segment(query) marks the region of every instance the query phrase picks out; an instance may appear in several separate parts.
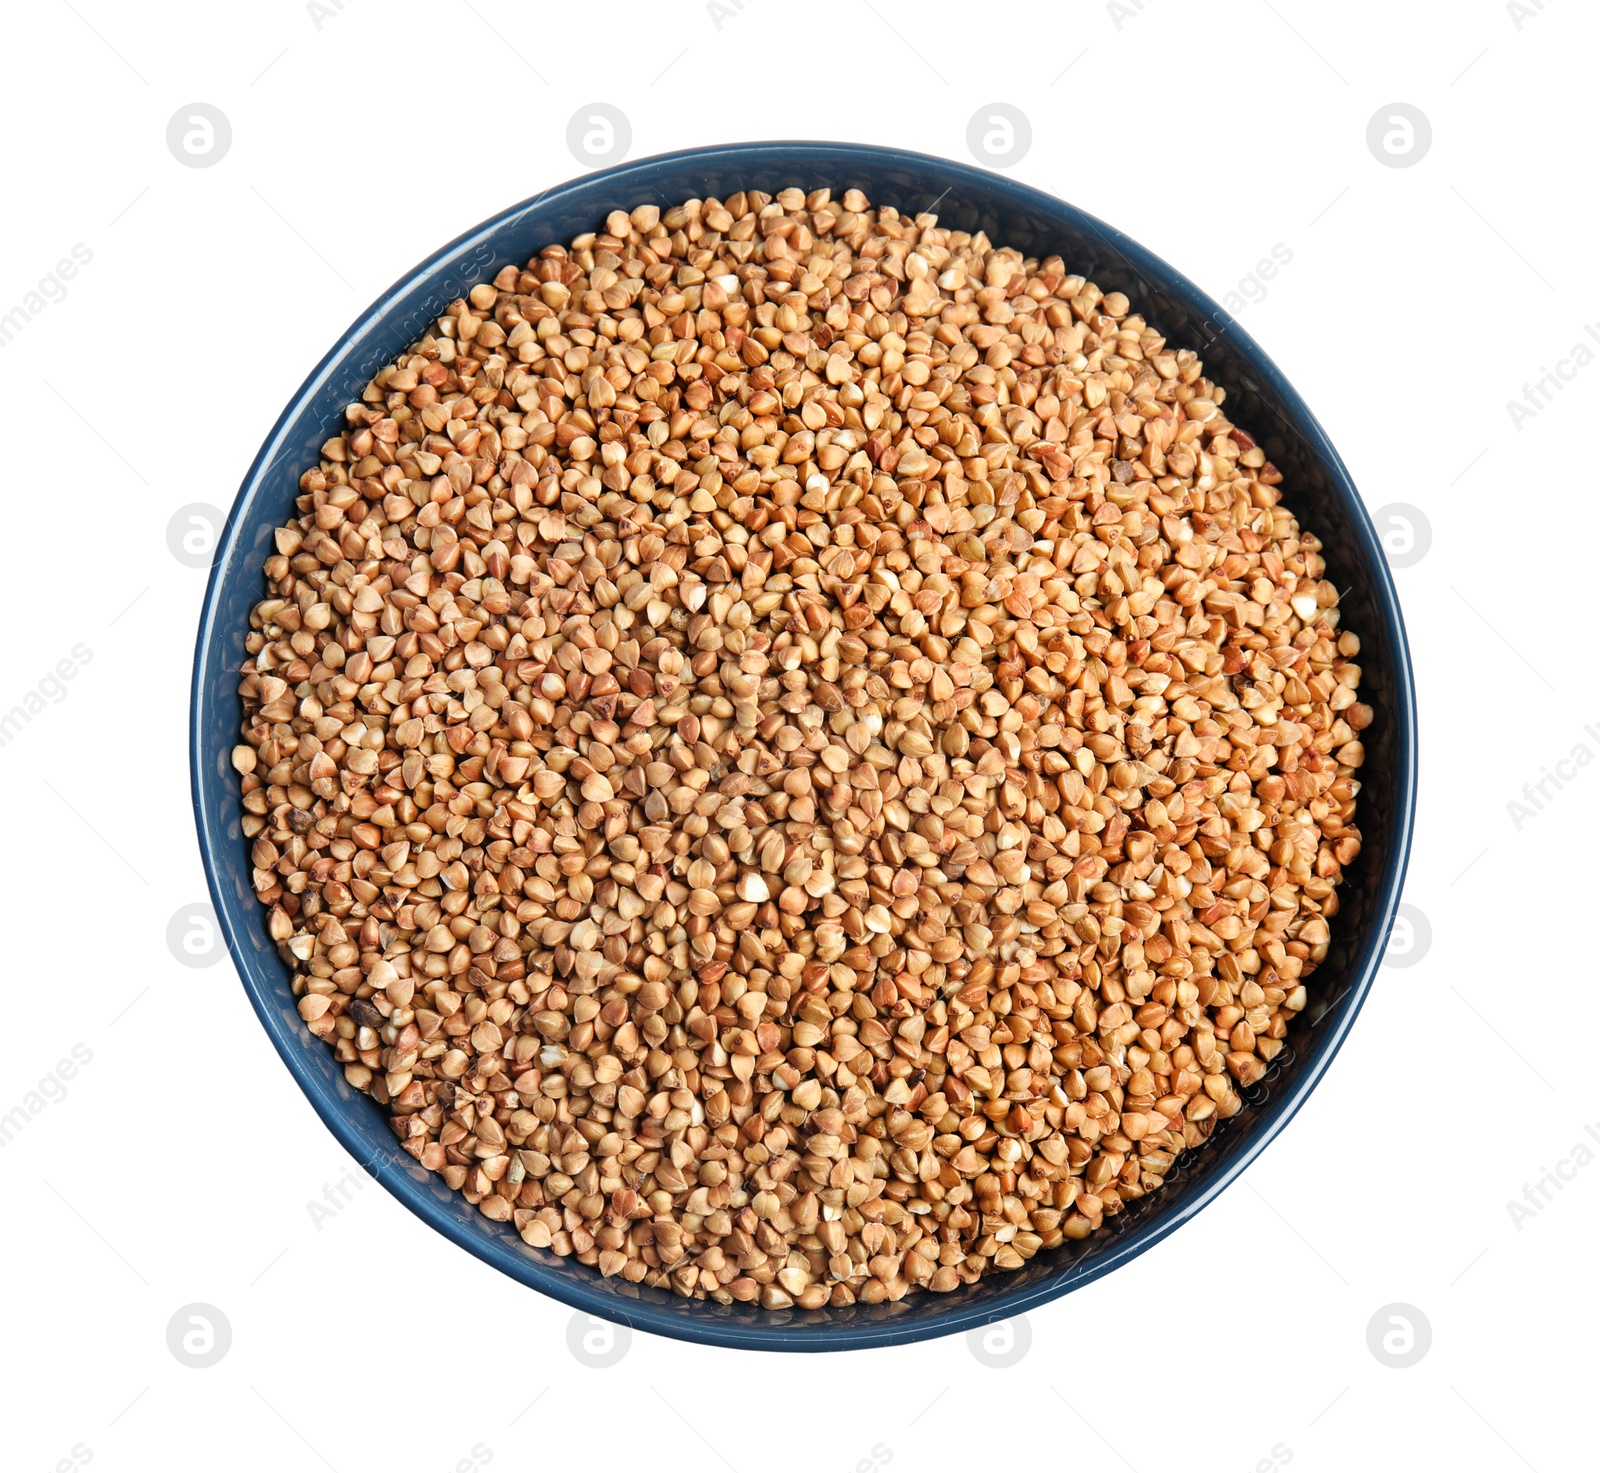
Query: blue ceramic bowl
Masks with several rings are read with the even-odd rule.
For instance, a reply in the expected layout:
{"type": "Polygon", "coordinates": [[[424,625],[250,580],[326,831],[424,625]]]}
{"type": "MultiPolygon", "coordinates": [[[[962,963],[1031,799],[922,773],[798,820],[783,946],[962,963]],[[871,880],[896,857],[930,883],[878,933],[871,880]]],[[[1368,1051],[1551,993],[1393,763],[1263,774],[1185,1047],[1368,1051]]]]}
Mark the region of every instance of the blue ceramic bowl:
{"type": "Polygon", "coordinates": [[[1309,409],[1257,344],[1190,281],[1129,238],[1049,194],[968,165],[889,149],[836,143],[772,142],[688,150],[599,171],[517,205],[446,246],[385,292],[314,369],[277,422],[243,481],[211,572],[197,637],[191,719],[192,788],[199,841],[217,914],[250,1001],[292,1075],[333,1134],[402,1203],[453,1242],[522,1283],[586,1312],[655,1333],[730,1347],[798,1351],[878,1347],[963,1331],[1035,1308],[1130,1261],[1197,1213],[1227,1187],[1285,1126],[1331,1063],[1375,978],[1399,900],[1411,836],[1416,782],[1416,729],[1412,675],[1400,608],[1380,544],[1347,470],[1309,409]],[[1367,734],[1359,819],[1366,847],[1344,886],[1329,956],[1316,974],[1312,998],[1267,1078],[1246,1093],[1247,1107],[1175,1171],[1161,1190],[1135,1202],[1100,1233],[949,1295],[915,1293],[901,1302],[804,1312],[690,1301],[628,1283],[524,1244],[510,1226],[491,1223],[399,1148],[378,1105],[348,1085],[329,1048],[304,1029],[254,895],[229,754],[241,726],[236,683],[251,606],[261,597],[273,530],[289,515],[299,478],[375,370],[413,342],[449,301],[546,246],[595,228],[610,210],[793,186],[861,189],[875,203],[913,214],[936,206],[941,222],[1036,256],[1059,255],[1106,291],[1120,291],[1170,341],[1203,354],[1209,375],[1229,390],[1229,416],[1252,433],[1283,472],[1288,504],[1324,542],[1330,576],[1344,589],[1345,625],[1362,637],[1363,697],[1378,713],[1367,734]]]}

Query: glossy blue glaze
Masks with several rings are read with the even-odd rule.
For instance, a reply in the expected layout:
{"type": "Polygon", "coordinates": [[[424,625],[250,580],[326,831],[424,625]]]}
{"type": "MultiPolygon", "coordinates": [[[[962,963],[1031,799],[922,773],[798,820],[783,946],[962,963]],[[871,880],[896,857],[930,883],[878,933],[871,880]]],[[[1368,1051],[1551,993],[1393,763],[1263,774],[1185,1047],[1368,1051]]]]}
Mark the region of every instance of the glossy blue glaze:
{"type": "Polygon", "coordinates": [[[692,150],[634,162],[583,177],[514,207],[449,244],[382,295],[316,367],[274,426],[235,499],[210,578],[197,637],[191,720],[192,787],[199,841],[217,913],[251,1003],[292,1075],[333,1134],[401,1202],[449,1239],[518,1281],[582,1310],[650,1332],[730,1347],[798,1351],[872,1348],[962,1331],[1035,1308],[1130,1261],[1190,1218],[1233,1182],[1284,1126],[1327,1070],[1376,976],[1402,887],[1416,796],[1416,722],[1411,669],[1400,609],[1380,544],[1348,473],[1307,406],[1255,342],[1191,282],[1126,236],[1054,197],[1007,178],[936,157],[850,144],[775,141],[692,150]],[[399,1148],[378,1106],[347,1084],[329,1049],[302,1026],[253,893],[230,756],[242,718],[236,690],[250,608],[263,594],[262,568],[276,527],[289,516],[299,477],[375,370],[417,338],[448,301],[542,248],[596,228],[611,209],[794,186],[862,189],[874,203],[914,213],[936,207],[941,221],[1037,256],[1057,254],[1108,292],[1119,289],[1172,344],[1202,353],[1210,376],[1229,390],[1229,417],[1252,433],[1283,472],[1288,504],[1323,541],[1331,578],[1344,589],[1345,625],[1362,637],[1363,697],[1378,713],[1367,734],[1359,817],[1366,845],[1344,888],[1330,953],[1311,986],[1313,999],[1268,1078],[1247,1093],[1248,1107],[1198,1152],[1188,1153],[1161,1191],[1135,1202],[1092,1239],[1039,1255],[1020,1271],[992,1276],[950,1295],[914,1294],[900,1303],[805,1312],[694,1302],[630,1284],[524,1244],[508,1225],[494,1225],[399,1148]]]}

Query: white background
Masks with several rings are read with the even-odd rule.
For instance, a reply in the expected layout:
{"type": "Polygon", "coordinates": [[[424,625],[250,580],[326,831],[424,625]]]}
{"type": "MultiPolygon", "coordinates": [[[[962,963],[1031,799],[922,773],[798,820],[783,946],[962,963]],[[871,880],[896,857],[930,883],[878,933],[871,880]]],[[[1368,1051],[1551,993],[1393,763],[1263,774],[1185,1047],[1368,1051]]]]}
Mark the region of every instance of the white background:
{"type": "Polygon", "coordinates": [[[761,1470],[1004,1465],[1151,1470],[1349,1469],[1590,1467],[1598,1160],[1519,1228],[1506,1205],[1600,1124],[1593,1070],[1593,878],[1600,772],[1590,767],[1518,832],[1506,804],[1596,726],[1593,419],[1600,363],[1518,430],[1506,405],[1600,320],[1594,264],[1595,11],[1578,0],[1529,0],[1520,27],[1503,3],[1143,2],[964,6],[907,0],[752,0],[718,23],[701,3],[534,7],[497,0],[328,0],[320,24],[295,0],[234,5],[44,0],[10,8],[0,34],[6,230],[0,233],[0,313],[19,303],[80,242],[93,259],[0,350],[6,432],[0,710],[10,709],[80,642],[93,658],[0,753],[4,800],[6,1046],[0,1058],[0,1113],[20,1103],[76,1044],[93,1059],[3,1147],[1,1463],[24,1473],[91,1458],[97,1470],[310,1469],[602,1466],[761,1470]],[[1222,298],[1280,243],[1294,258],[1238,316],[1298,385],[1342,451],[1371,508],[1417,507],[1432,527],[1427,556],[1398,572],[1418,673],[1424,732],[1421,809],[1406,899],[1432,923],[1426,959],[1385,971],[1333,1070],[1287,1131],[1216,1206],[1129,1267],[1030,1316],[1031,1350],[1004,1371],[981,1364],[962,1337],[844,1357],[761,1357],[636,1336],[620,1364],[595,1370],[568,1352],[569,1311],[478,1265],[370,1184],[318,1228],[307,1206],[351,1167],[274,1055],[228,965],[180,966],[165,941],[169,918],[205,896],[187,793],[186,686],[204,575],[169,554],[168,519],[190,502],[225,508],[280,406],[362,307],[433,248],[507,204],[582,171],[565,144],[569,117],[596,100],[625,110],[635,157],[698,143],[806,135],[902,145],[967,159],[967,123],[982,103],[1011,102],[1032,122],[1032,149],[1010,172],[1112,221],[1222,298]],[[214,168],[181,168],[164,141],[169,117],[194,101],[222,109],[234,141],[214,168]],[[1396,100],[1423,110],[1434,142],[1414,167],[1383,167],[1366,145],[1369,118],[1396,100]],[[226,1357],[201,1371],[168,1353],[167,1322],[192,1301],[218,1308],[233,1330],[226,1357]],[[1427,1317],[1433,1343],[1418,1365],[1396,1370],[1368,1351],[1368,1321],[1397,1301],[1427,1317]]]}

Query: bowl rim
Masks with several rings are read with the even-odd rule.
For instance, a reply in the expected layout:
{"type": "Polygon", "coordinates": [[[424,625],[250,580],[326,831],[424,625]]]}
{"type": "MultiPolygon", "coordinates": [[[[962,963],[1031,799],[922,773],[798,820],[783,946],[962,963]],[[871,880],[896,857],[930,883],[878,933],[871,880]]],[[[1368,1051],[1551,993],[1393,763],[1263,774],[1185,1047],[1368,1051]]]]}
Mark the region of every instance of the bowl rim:
{"type": "Polygon", "coordinates": [[[436,1231],[492,1268],[576,1310],[636,1329],[700,1344],[771,1351],[830,1351],[886,1347],[973,1329],[1017,1316],[1098,1279],[1152,1247],[1217,1199],[1278,1137],[1325,1075],[1351,1029],[1377,976],[1401,896],[1412,842],[1417,788],[1417,721],[1413,671],[1405,625],[1390,567],[1353,479],[1316,417],[1276,364],[1218,303],[1180,272],[1125,234],[1059,197],[1004,175],[938,156],[894,147],[823,140],[764,140],[678,149],[595,170],[545,189],[466,230],[397,278],[340,335],[289,399],[250,464],[228,513],[209,573],[198,625],[189,712],[190,788],[201,857],[215,912],[241,983],[275,1050],[325,1126],[391,1195],[436,1231]],[[1332,1005],[1313,1052],[1285,1089],[1257,1107],[1248,1137],[1177,1209],[1152,1215],[1087,1262],[988,1302],[966,1305],[958,1290],[939,1317],[900,1324],[891,1316],[854,1323],[806,1326],[684,1314],[682,1300],[623,1299],[596,1273],[592,1282],[562,1275],[446,1211],[397,1164],[374,1157],[350,1110],[311,1071],[297,1016],[293,1025],[272,1004],[271,984],[255,974],[243,938],[244,911],[257,914],[253,895],[238,903],[225,889],[215,856],[237,843],[203,802],[206,692],[222,661],[218,642],[218,602],[248,508],[283,454],[286,432],[312,405],[364,333],[380,326],[406,292],[437,267],[470,254],[527,211],[604,180],[642,189],[662,167],[705,164],[772,166],[792,163],[795,168],[908,165],[997,192],[1104,240],[1135,274],[1154,281],[1208,321],[1225,323],[1234,354],[1268,387],[1329,478],[1328,492],[1343,502],[1373,578],[1370,593],[1392,667],[1388,717],[1394,721],[1393,846],[1373,887],[1372,909],[1352,950],[1345,993],[1332,1005]]]}

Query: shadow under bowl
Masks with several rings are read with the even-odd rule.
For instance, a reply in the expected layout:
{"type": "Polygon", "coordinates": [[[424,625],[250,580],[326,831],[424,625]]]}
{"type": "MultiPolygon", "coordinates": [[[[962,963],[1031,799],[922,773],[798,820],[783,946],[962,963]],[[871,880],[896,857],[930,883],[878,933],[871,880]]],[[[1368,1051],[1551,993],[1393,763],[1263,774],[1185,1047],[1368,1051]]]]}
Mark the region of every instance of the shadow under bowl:
{"type": "Polygon", "coordinates": [[[1416,717],[1407,641],[1388,565],[1350,475],[1307,406],[1257,344],[1217,304],[1179,273],[1126,236],[1053,196],[969,165],[892,149],[824,142],[767,142],[694,149],[616,166],[547,191],[464,234],[401,279],[361,316],[309,376],[267,437],[233,504],[211,572],[198,631],[191,709],[192,793],[201,850],[217,915],[251,1003],[291,1074],[335,1137],[406,1207],[456,1244],[518,1281],[588,1313],[650,1332],[721,1346],[789,1351],[862,1349],[951,1334],[1015,1316],[1086,1284],[1135,1258],[1213,1201],[1280,1132],[1326,1071],[1374,982],[1399,900],[1411,835],[1416,783],[1416,717]],[[597,227],[610,210],[790,187],[862,190],[872,202],[912,214],[936,208],[941,222],[1037,257],[1058,255],[1106,292],[1120,291],[1171,344],[1201,353],[1209,376],[1228,390],[1228,416],[1249,431],[1283,473],[1286,503],[1323,542],[1329,575],[1343,589],[1343,625],[1361,636],[1362,697],[1377,713],[1366,734],[1358,819],[1365,847],[1343,886],[1329,954],[1314,976],[1311,999],[1266,1079],[1245,1092],[1246,1107],[1198,1151],[1186,1153],[1160,1190],[1136,1201],[1089,1239],[1041,1253],[1016,1272],[995,1274],[950,1294],[914,1293],[898,1303],[807,1311],[689,1301],[524,1245],[511,1226],[492,1223],[399,1148],[380,1106],[348,1084],[330,1049],[303,1026],[255,895],[230,756],[243,719],[237,687],[251,608],[264,595],[263,569],[275,531],[291,514],[299,479],[375,371],[420,337],[447,304],[510,263],[597,227]]]}

